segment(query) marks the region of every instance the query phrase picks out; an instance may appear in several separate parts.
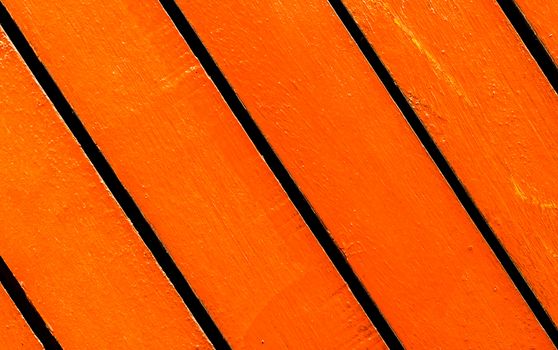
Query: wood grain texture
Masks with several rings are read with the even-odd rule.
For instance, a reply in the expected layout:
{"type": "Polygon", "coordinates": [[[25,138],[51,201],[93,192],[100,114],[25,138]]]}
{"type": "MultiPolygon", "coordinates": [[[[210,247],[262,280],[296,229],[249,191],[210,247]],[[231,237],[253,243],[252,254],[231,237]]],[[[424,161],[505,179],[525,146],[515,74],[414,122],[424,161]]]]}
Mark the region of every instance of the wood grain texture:
{"type": "Polygon", "coordinates": [[[0,284],[0,340],[1,348],[7,350],[34,350],[43,349],[43,347],[35,336],[7,293],[5,289],[0,284]]]}
{"type": "Polygon", "coordinates": [[[0,215],[3,227],[0,233],[0,253],[59,342],[65,349],[174,349],[211,348],[207,340],[131,225],[105,187],[73,137],[53,108],[2,31],[0,31],[0,179],[0,215]]]}
{"type": "Polygon", "coordinates": [[[9,0],[4,2],[104,154],[151,224],[231,345],[238,349],[262,346],[278,348],[384,348],[383,342],[274,177],[157,1],[113,1],[103,2],[75,1],[9,0]]]}
{"type": "Polygon", "coordinates": [[[479,348],[502,349],[530,347],[553,348],[547,338],[501,267],[410,128],[326,1],[315,0],[263,1],[178,0],[179,5],[300,187],[328,228],[404,345],[410,348],[479,348]]]}
{"type": "Polygon", "coordinates": [[[544,45],[554,60],[554,62],[558,64],[558,1],[550,0],[514,0],[517,4],[544,45]]]}
{"type": "Polygon", "coordinates": [[[556,277],[558,272],[558,187],[555,180],[558,176],[558,97],[526,49],[497,4],[492,0],[475,0],[464,2],[411,2],[398,0],[378,1],[344,0],[421,119],[503,244],[554,321],[558,322],[558,281],[556,277]]]}

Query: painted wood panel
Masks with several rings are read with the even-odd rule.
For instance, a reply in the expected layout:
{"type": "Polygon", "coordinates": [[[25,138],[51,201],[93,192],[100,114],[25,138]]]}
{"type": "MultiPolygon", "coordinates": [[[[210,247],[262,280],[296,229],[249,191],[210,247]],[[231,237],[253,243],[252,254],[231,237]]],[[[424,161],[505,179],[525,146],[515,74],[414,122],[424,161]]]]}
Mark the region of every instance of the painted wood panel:
{"type": "Polygon", "coordinates": [[[345,0],[361,27],[450,163],[495,232],[556,324],[558,317],[558,304],[554,302],[558,296],[558,235],[558,187],[555,180],[558,176],[558,97],[494,0],[475,0],[464,2],[409,2],[397,0],[377,1],[345,0]]]}
{"type": "Polygon", "coordinates": [[[156,1],[75,1],[9,0],[4,2],[99,146],[232,346],[240,349],[261,346],[280,348],[384,348],[382,340],[273,176],[166,14],[156,1]]]}
{"type": "Polygon", "coordinates": [[[522,11],[539,38],[543,43],[547,50],[553,58],[555,63],[558,63],[558,1],[550,0],[514,0],[522,11]]]}
{"type": "Polygon", "coordinates": [[[12,301],[4,288],[0,284],[0,342],[2,349],[9,350],[32,350],[43,349],[43,347],[33,333],[12,301]]]}
{"type": "Polygon", "coordinates": [[[502,349],[530,347],[553,348],[546,336],[464,210],[327,2],[318,0],[266,1],[178,0],[181,8],[261,129],[328,228],[404,345],[411,349],[452,348],[479,348],[502,349]]]}
{"type": "Polygon", "coordinates": [[[4,33],[0,31],[0,174],[0,216],[3,220],[0,235],[0,253],[59,342],[65,349],[146,349],[211,348],[207,340],[135,231],[104,185],[65,125],[42,92],[4,33]]]}

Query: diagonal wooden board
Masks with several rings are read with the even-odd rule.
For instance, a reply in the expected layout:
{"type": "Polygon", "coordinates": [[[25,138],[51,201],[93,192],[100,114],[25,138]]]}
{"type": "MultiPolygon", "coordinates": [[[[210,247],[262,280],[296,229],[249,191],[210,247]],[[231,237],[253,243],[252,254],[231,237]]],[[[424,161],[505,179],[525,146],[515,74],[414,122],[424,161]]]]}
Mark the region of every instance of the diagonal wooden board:
{"type": "Polygon", "coordinates": [[[0,284],[0,343],[3,349],[10,350],[29,350],[44,349],[32,332],[28,325],[23,318],[12,301],[4,288],[0,284]]]}
{"type": "Polygon", "coordinates": [[[551,0],[512,0],[515,1],[525,16],[531,26],[535,31],[538,37],[542,42],[554,60],[555,64],[558,64],[558,2],[551,0]]]}
{"type": "Polygon", "coordinates": [[[0,215],[2,222],[0,233],[0,254],[12,270],[30,299],[63,347],[69,349],[165,349],[190,348],[211,349],[210,345],[185,306],[85,156],[83,152],[47,99],[2,30],[0,29],[0,162],[0,215]]]}
{"type": "Polygon", "coordinates": [[[111,1],[97,2],[52,0],[48,1],[3,1],[98,145],[156,232],[231,345],[240,349],[261,346],[284,348],[385,348],[382,340],[279,185],[157,1],[111,1]]]}
{"type": "MultiPolygon", "coordinates": [[[[404,345],[410,348],[479,348],[502,349],[527,347],[535,344],[543,348],[553,347],[504,271],[431,160],[338,18],[325,0],[271,1],[178,0],[179,5],[222,71],[350,262],[404,345]]],[[[399,40],[384,34],[383,40],[393,45],[399,40]]]]}
{"type": "Polygon", "coordinates": [[[558,176],[558,96],[538,67],[496,2],[492,0],[474,0],[463,2],[408,2],[404,4],[399,0],[376,2],[345,0],[362,29],[461,180],[499,239],[507,250],[555,323],[558,319],[558,305],[555,301],[558,296],[558,235],[558,187],[555,180],[558,176]]]}

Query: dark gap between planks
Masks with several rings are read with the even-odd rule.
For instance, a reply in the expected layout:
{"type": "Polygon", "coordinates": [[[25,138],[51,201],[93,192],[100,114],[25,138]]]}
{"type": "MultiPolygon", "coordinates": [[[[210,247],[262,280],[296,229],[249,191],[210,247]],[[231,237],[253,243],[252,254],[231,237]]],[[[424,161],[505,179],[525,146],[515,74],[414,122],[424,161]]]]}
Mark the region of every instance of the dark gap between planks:
{"type": "Polygon", "coordinates": [[[272,148],[259,128],[246,109],[198,36],[174,0],[160,0],[160,2],[199,61],[206,72],[210,77],[259,152],[278,180],[292,202],[326,253],[333,264],[347,284],[351,291],[390,349],[403,349],[403,346],[381,313],[379,309],[371,298],[341,251],[337,246],[325,227],[272,148]]]}
{"type": "Polygon", "coordinates": [[[35,335],[42,344],[46,350],[62,350],[62,348],[39,313],[28,298],[23,289],[1,256],[0,258],[0,283],[4,288],[35,335]]]}
{"type": "Polygon", "coordinates": [[[70,130],[112,194],[128,217],[150,251],[200,326],[216,349],[231,349],[229,345],[222,334],[165,248],[131,196],[120,181],[112,168],[85,128],[57,85],[44,66],[3,4],[0,1],[0,24],[4,29],[10,39],[70,130]]]}
{"type": "MultiPolygon", "coordinates": [[[[556,92],[558,92],[558,69],[551,56],[537,36],[535,32],[517,5],[514,0],[496,0],[499,5],[531,54],[550,83],[556,92]]],[[[557,0],[548,0],[552,2],[557,0]]]]}
{"type": "Polygon", "coordinates": [[[514,263],[465,188],[438,147],[394,80],[362,32],[357,23],[341,0],[328,0],[367,60],[374,70],[423,145],[431,157],[482,235],[536,317],[554,344],[558,348],[558,330],[550,317],[514,263]]]}

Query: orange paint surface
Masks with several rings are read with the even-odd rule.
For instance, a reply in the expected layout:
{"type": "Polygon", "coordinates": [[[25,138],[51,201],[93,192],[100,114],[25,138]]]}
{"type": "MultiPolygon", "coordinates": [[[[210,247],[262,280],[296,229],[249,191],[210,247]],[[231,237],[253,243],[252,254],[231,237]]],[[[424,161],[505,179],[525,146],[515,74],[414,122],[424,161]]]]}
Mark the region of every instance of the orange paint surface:
{"type": "Polygon", "coordinates": [[[210,348],[209,343],[131,225],[105,187],[73,137],[44,95],[5,35],[0,30],[0,165],[0,216],[3,220],[0,235],[0,253],[22,285],[27,295],[63,347],[69,349],[147,349],[210,348]]]}
{"type": "Polygon", "coordinates": [[[356,0],[345,0],[364,31],[386,65],[497,235],[553,319],[558,323],[558,234],[558,188],[556,182],[558,168],[558,96],[537,66],[497,4],[492,0],[478,0],[456,3],[439,1],[428,6],[426,2],[402,2],[398,0],[375,2],[356,0]]]}
{"type": "Polygon", "coordinates": [[[550,342],[446,183],[335,14],[326,1],[311,0],[273,1],[179,0],[179,5],[298,184],[341,248],[404,345],[411,349],[456,348],[516,349],[529,347],[552,348],[550,342]]]}
{"type": "Polygon", "coordinates": [[[382,340],[287,197],[157,1],[139,1],[134,0],[101,2],[79,1],[8,0],[4,2],[126,187],[130,192],[231,345],[238,349],[265,346],[273,348],[385,348],[382,340]]]}
{"type": "Polygon", "coordinates": [[[514,0],[517,4],[535,31],[538,37],[543,43],[547,50],[553,58],[554,62],[558,64],[558,1],[552,0],[514,0]]]}
{"type": "Polygon", "coordinates": [[[7,293],[4,288],[0,284],[0,340],[1,348],[7,350],[12,350],[43,349],[43,347],[33,333],[19,312],[7,293]]]}

